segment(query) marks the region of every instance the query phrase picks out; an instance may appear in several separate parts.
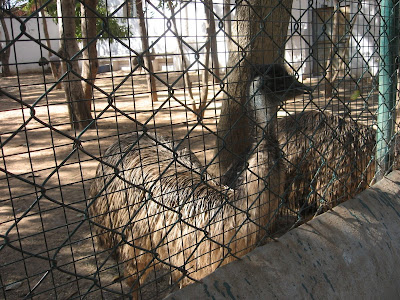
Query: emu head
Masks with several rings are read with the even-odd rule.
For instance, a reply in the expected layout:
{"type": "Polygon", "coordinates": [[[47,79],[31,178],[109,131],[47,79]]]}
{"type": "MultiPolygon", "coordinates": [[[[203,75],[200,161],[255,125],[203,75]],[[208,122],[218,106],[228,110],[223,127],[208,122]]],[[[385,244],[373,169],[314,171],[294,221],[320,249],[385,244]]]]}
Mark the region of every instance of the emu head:
{"type": "Polygon", "coordinates": [[[259,65],[255,66],[252,74],[248,92],[248,100],[249,110],[254,112],[255,122],[260,126],[264,128],[267,122],[270,122],[276,115],[278,107],[286,100],[294,96],[310,92],[310,88],[301,83],[293,76],[288,73],[283,65],[277,64],[268,64],[264,65],[259,65]]]}

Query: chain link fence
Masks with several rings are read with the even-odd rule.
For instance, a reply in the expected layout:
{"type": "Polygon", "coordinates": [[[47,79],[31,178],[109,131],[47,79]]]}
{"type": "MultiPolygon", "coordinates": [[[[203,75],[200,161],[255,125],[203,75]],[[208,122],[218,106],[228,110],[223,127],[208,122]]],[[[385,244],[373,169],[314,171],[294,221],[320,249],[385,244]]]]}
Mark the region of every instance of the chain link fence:
{"type": "Polygon", "coordinates": [[[398,167],[397,131],[399,8],[397,3],[376,2],[328,1],[324,2],[294,1],[269,2],[265,1],[122,1],[4,1],[1,5],[0,143],[1,147],[0,178],[0,296],[5,299],[141,299],[162,298],[173,290],[200,279],[222,265],[234,260],[366,189],[384,174],[398,167]]]}

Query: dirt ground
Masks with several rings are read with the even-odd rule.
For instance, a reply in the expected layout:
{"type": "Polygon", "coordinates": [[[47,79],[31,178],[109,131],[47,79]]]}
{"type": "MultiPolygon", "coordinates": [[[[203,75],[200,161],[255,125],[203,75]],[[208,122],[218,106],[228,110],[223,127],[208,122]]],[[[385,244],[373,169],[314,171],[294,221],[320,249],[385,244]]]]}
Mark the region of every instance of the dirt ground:
{"type": "MultiPolygon", "coordinates": [[[[38,299],[122,299],[121,293],[130,289],[118,279],[123,269],[105,252],[101,252],[93,242],[89,225],[85,217],[86,202],[89,187],[98,163],[93,157],[101,157],[105,150],[119,135],[139,129],[135,120],[146,126],[149,130],[192,150],[204,165],[211,161],[213,151],[216,127],[221,103],[225,96],[219,89],[219,85],[210,83],[209,96],[210,102],[202,122],[198,122],[197,116],[183,106],[192,107],[178,73],[160,74],[158,82],[158,101],[154,103],[149,99],[144,75],[139,73],[128,76],[123,70],[111,73],[99,74],[92,113],[97,120],[96,128],[77,133],[70,129],[67,108],[63,90],[52,89],[52,78],[50,74],[21,75],[0,79],[0,87],[15,99],[2,95],[0,99],[0,139],[2,155],[0,166],[0,260],[0,298],[13,299],[33,298],[38,299]],[[81,141],[81,148],[76,148],[75,137],[81,141]],[[173,92],[173,98],[167,96],[173,92]]],[[[310,104],[307,96],[289,102],[279,111],[280,116],[306,109],[322,107],[331,112],[342,113],[351,103],[353,115],[363,122],[371,122],[371,114],[376,108],[376,98],[364,94],[368,107],[362,99],[350,100],[351,94],[357,87],[350,81],[342,85],[339,96],[330,101],[326,101],[316,79],[304,82],[315,87],[314,102],[310,104]]],[[[148,299],[156,297],[160,298],[168,292],[168,281],[166,277],[146,287],[142,298],[148,299]]],[[[199,74],[192,72],[194,99],[199,97],[199,74]]],[[[364,91],[371,89],[369,84],[364,91]]]]}

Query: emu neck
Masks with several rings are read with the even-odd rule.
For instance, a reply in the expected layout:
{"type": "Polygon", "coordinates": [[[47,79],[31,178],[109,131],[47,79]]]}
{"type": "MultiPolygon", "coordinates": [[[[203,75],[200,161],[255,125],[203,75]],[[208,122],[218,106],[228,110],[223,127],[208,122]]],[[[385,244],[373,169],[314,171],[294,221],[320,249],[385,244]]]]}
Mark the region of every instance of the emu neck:
{"type": "Polygon", "coordinates": [[[280,158],[279,146],[277,138],[277,112],[278,108],[276,98],[268,99],[263,91],[257,88],[257,84],[260,80],[256,80],[250,87],[249,94],[250,98],[248,102],[247,110],[249,121],[251,138],[252,142],[240,158],[234,161],[223,175],[221,180],[222,184],[227,185],[234,189],[238,189],[238,195],[242,194],[246,194],[246,182],[248,178],[246,169],[251,168],[251,174],[257,173],[257,178],[264,178],[266,174],[259,174],[263,171],[257,166],[263,166],[267,167],[267,174],[269,169],[275,170],[277,164],[276,163],[280,158]]]}
{"type": "Polygon", "coordinates": [[[277,136],[277,115],[278,107],[274,106],[269,106],[268,108],[267,106],[267,111],[266,115],[267,123],[266,121],[265,131],[268,136],[271,140],[276,140],[277,136]]]}
{"type": "Polygon", "coordinates": [[[275,140],[277,135],[276,133],[277,113],[278,108],[277,105],[274,105],[274,101],[269,99],[265,94],[259,92],[254,96],[253,106],[255,121],[254,128],[255,126],[255,132],[254,134],[257,140],[261,138],[267,137],[268,139],[275,140]]]}

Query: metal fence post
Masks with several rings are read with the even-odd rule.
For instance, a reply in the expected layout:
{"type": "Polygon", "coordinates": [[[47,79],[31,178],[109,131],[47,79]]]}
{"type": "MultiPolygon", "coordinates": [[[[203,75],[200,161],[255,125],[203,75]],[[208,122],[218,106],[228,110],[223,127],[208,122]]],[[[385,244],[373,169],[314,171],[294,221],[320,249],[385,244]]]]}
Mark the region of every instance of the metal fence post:
{"type": "Polygon", "coordinates": [[[377,117],[377,136],[376,159],[376,177],[378,181],[391,169],[391,162],[390,158],[393,147],[391,142],[393,136],[395,116],[394,108],[395,107],[397,79],[396,72],[396,59],[398,56],[398,49],[399,19],[399,0],[382,0],[380,5],[381,9],[380,42],[380,57],[379,82],[379,95],[377,117]]]}

